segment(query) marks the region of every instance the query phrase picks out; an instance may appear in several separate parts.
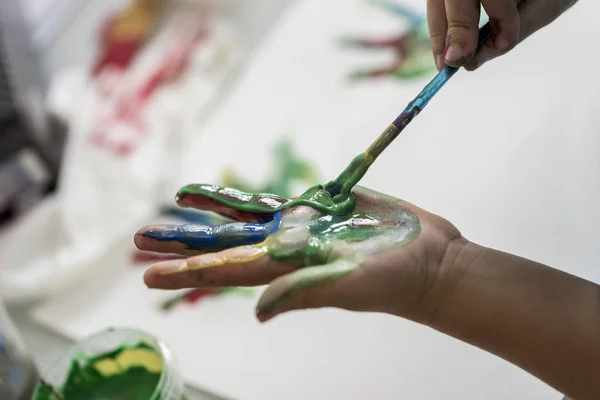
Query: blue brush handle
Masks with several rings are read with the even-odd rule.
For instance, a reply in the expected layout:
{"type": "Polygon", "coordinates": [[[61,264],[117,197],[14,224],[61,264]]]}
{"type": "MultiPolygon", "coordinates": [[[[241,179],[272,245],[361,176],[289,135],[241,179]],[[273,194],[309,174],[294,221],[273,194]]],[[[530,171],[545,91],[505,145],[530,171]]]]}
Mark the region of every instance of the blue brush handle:
{"type": "MultiPolygon", "coordinates": [[[[406,124],[406,114],[417,115],[426,106],[433,97],[449,80],[458,70],[459,68],[449,66],[445,66],[417,96],[401,114],[394,120],[393,124],[398,127],[406,124]]],[[[478,49],[491,37],[491,27],[489,21],[479,30],[478,49]]]]}
{"type": "MultiPolygon", "coordinates": [[[[458,70],[458,68],[447,66],[446,65],[417,96],[398,117],[394,120],[393,125],[403,130],[406,125],[426,106],[433,97],[448,81],[458,70]],[[407,115],[411,115],[411,118],[407,120],[407,115]]],[[[477,49],[479,49],[491,36],[492,29],[491,28],[490,21],[480,28],[477,49]]],[[[515,0],[517,7],[522,3],[522,0],[515,0]]]]}

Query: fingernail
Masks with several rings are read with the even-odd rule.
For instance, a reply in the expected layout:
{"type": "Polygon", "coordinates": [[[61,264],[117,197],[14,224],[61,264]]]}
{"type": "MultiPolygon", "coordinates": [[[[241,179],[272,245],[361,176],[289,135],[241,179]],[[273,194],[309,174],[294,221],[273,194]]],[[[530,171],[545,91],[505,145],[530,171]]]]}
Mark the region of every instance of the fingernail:
{"type": "Polygon", "coordinates": [[[270,320],[276,316],[276,314],[274,313],[257,313],[256,316],[259,321],[259,322],[264,323],[270,320]]]}
{"type": "Polygon", "coordinates": [[[449,64],[453,64],[457,62],[463,57],[462,52],[461,46],[459,44],[455,43],[451,43],[447,49],[444,55],[445,62],[449,64]]]}
{"type": "Polygon", "coordinates": [[[497,50],[503,52],[508,50],[510,46],[510,44],[508,40],[503,36],[497,36],[495,40],[494,44],[497,50]]]}
{"type": "Polygon", "coordinates": [[[446,65],[444,60],[444,56],[442,54],[438,54],[434,56],[435,60],[435,64],[438,71],[441,71],[446,65]]]}
{"type": "Polygon", "coordinates": [[[464,66],[464,67],[467,71],[471,71],[471,72],[476,70],[479,66],[478,66],[476,61],[472,61],[464,66]]]}
{"type": "Polygon", "coordinates": [[[187,261],[184,259],[173,259],[175,260],[166,261],[155,264],[150,267],[158,270],[161,275],[167,275],[187,270],[188,268],[187,261]]]}

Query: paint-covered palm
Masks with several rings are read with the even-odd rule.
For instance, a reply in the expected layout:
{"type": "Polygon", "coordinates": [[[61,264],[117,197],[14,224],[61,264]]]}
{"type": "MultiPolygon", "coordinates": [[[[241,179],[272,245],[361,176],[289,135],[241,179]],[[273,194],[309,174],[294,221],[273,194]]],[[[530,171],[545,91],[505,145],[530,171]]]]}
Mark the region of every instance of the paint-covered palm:
{"type": "Polygon", "coordinates": [[[445,273],[451,273],[451,266],[444,266],[448,244],[460,238],[458,230],[447,221],[410,204],[386,195],[360,187],[355,187],[356,205],[354,212],[347,216],[339,217],[323,214],[309,207],[301,206],[275,212],[286,200],[272,195],[256,195],[211,185],[191,185],[182,189],[176,198],[179,205],[215,212],[235,221],[217,226],[191,225],[147,226],[136,233],[135,244],[143,250],[187,255],[191,257],[156,263],[146,272],[145,281],[150,287],[167,289],[220,286],[252,286],[270,284],[259,301],[256,312],[262,321],[290,309],[325,307],[336,307],[354,310],[386,312],[424,322],[430,317],[444,292],[451,290],[454,280],[445,273]]]}

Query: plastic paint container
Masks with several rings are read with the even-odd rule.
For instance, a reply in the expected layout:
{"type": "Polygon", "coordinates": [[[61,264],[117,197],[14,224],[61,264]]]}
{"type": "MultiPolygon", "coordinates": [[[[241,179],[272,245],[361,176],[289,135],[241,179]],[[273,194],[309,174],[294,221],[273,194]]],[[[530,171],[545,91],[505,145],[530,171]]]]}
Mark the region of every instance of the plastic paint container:
{"type": "Polygon", "coordinates": [[[164,344],[147,333],[132,328],[110,328],[93,335],[72,347],[52,368],[40,381],[32,398],[34,400],[69,400],[76,399],[97,400],[101,399],[128,400],[184,400],[184,386],[179,373],[174,366],[174,362],[170,352],[164,344]]]}
{"type": "Polygon", "coordinates": [[[23,400],[30,399],[35,387],[36,381],[38,377],[33,361],[24,341],[13,321],[0,300],[0,400],[23,400]]]}

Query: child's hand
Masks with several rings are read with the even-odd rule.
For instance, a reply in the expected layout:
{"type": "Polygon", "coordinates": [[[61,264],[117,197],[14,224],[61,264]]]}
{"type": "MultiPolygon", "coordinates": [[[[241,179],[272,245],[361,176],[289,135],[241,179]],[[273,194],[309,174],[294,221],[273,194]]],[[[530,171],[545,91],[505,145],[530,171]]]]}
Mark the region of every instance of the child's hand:
{"type": "Polygon", "coordinates": [[[145,282],[152,288],[175,289],[193,287],[270,285],[261,298],[257,307],[258,318],[264,321],[283,312],[295,309],[333,307],[362,311],[386,312],[428,324],[439,303],[455,286],[462,274],[452,268],[456,252],[448,250],[450,242],[456,250],[464,240],[457,229],[447,221],[403,201],[360,187],[354,189],[357,200],[356,209],[350,217],[335,217],[322,214],[309,207],[298,207],[274,214],[253,214],[239,209],[253,201],[278,206],[280,200],[270,196],[250,196],[242,192],[224,191],[212,187],[219,195],[215,201],[201,194],[180,196],[179,204],[216,212],[239,221],[216,227],[194,225],[178,226],[153,226],[142,228],[136,236],[135,243],[142,250],[184,254],[192,257],[157,263],[145,273],[145,282]]]}
{"type": "Polygon", "coordinates": [[[558,390],[578,399],[597,399],[600,392],[600,380],[596,379],[600,368],[600,286],[541,264],[467,241],[451,223],[403,201],[363,188],[355,187],[356,209],[350,217],[331,217],[306,207],[291,208],[283,212],[268,212],[287,200],[270,195],[254,195],[207,185],[196,191],[182,191],[178,201],[180,205],[205,209],[241,221],[213,227],[201,225],[143,227],[136,236],[135,243],[141,250],[185,254],[191,258],[159,262],[146,271],[145,282],[152,288],[175,289],[192,287],[269,285],[259,301],[257,313],[260,320],[265,321],[286,311],[322,307],[335,307],[357,311],[383,312],[410,319],[490,352],[522,368],[558,390]],[[256,201],[266,213],[258,214],[249,210],[256,201]]]}
{"type": "Polygon", "coordinates": [[[515,0],[428,0],[428,19],[433,53],[439,70],[445,64],[456,67],[464,66],[469,70],[474,70],[488,61],[507,52],[530,35],[553,21],[576,2],[576,0],[522,0],[518,9],[515,0]],[[490,19],[493,35],[477,52],[478,28],[481,5],[485,9],[490,19]]]}

